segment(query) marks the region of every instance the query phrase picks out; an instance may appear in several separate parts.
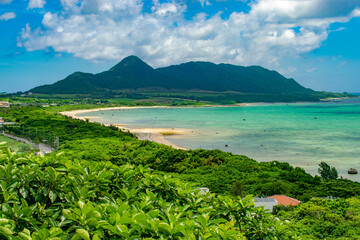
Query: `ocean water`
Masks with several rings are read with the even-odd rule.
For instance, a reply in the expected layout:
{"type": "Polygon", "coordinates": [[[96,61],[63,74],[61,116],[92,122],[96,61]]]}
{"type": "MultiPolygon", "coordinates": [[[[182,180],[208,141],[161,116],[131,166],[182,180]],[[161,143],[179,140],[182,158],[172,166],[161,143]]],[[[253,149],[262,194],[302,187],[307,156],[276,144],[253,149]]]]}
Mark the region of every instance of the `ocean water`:
{"type": "Polygon", "coordinates": [[[190,134],[166,136],[165,138],[171,142],[190,149],[218,149],[248,156],[258,161],[270,161],[275,160],[288,162],[292,165],[301,167],[313,175],[317,174],[318,165],[322,160],[335,167],[338,171],[340,176],[360,182],[360,98],[356,99],[346,99],[339,101],[316,103],[277,104],[261,105],[241,107],[201,107],[140,109],[122,110],[110,110],[80,114],[78,116],[86,116],[99,117],[95,120],[102,123],[125,124],[132,128],[160,128],[189,129],[190,134]],[[355,168],[359,171],[359,175],[348,175],[347,171],[350,167],[355,168]]]}

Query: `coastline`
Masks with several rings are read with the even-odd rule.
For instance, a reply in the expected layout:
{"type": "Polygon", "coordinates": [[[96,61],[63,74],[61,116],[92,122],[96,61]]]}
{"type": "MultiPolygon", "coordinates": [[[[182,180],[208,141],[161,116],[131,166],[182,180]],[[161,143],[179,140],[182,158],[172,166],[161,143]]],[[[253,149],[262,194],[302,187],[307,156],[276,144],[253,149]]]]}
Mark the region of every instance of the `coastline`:
{"type": "MultiPolygon", "coordinates": [[[[139,140],[146,140],[155,142],[169,146],[173,147],[175,149],[188,150],[187,148],[177,145],[165,139],[165,135],[177,135],[190,134],[191,130],[186,129],[160,128],[143,128],[139,129],[131,128],[125,124],[115,124],[116,127],[123,131],[128,131],[136,135],[139,140]]],[[[279,103],[273,103],[257,102],[255,103],[241,103],[233,105],[214,105],[192,106],[182,106],[178,107],[170,106],[144,106],[126,107],[128,106],[115,107],[101,108],[91,109],[75,110],[60,112],[60,114],[76,119],[84,121],[95,122],[97,117],[83,116],[76,116],[79,114],[93,112],[108,110],[118,110],[141,109],[169,108],[191,108],[214,107],[242,107],[262,105],[273,104],[281,104],[279,103]]]]}
{"type": "Polygon", "coordinates": [[[86,119],[90,120],[96,117],[89,117],[83,116],[85,117],[75,116],[78,114],[90,112],[94,112],[108,110],[119,110],[140,109],[147,109],[168,108],[196,108],[217,107],[242,107],[253,106],[270,105],[283,104],[287,104],[304,103],[302,102],[287,103],[281,102],[268,103],[266,102],[254,102],[250,103],[241,103],[230,105],[213,105],[213,104],[198,106],[136,106],[130,107],[126,106],[114,107],[96,108],[92,109],[84,109],[59,112],[60,114],[71,117],[75,119],[86,120],[86,119]]]}
{"type": "MultiPolygon", "coordinates": [[[[295,102],[291,103],[277,102],[272,103],[262,102],[253,102],[251,103],[240,103],[232,105],[216,105],[190,106],[138,106],[130,107],[126,106],[101,108],[89,109],[75,110],[60,112],[60,114],[76,119],[93,122],[99,122],[95,120],[99,117],[83,116],[78,116],[78,114],[101,111],[112,110],[146,109],[173,108],[197,108],[220,107],[238,107],[261,106],[268,105],[289,104],[293,104],[310,103],[308,102],[295,102]]],[[[139,140],[145,140],[152,141],[172,147],[176,149],[189,150],[181,146],[175,144],[169,141],[164,137],[167,135],[176,135],[191,134],[191,130],[187,129],[161,128],[132,128],[125,124],[108,124],[115,126],[123,131],[128,131],[136,135],[139,140]]],[[[332,100],[327,101],[322,99],[319,103],[326,103],[332,100]]]]}
{"type": "MultiPolygon", "coordinates": [[[[138,128],[140,129],[131,128],[124,124],[114,124],[114,126],[118,128],[123,131],[128,131],[136,135],[139,140],[146,140],[155,142],[169,146],[173,147],[174,149],[187,150],[188,149],[178,145],[174,144],[169,141],[165,139],[164,135],[178,135],[189,134],[189,130],[183,129],[154,128],[138,128]]],[[[122,110],[142,108],[172,108],[168,106],[146,106],[144,107],[119,107],[103,108],[93,109],[77,110],[60,112],[62,115],[70,117],[74,119],[78,119],[83,121],[96,122],[97,117],[83,116],[77,116],[78,114],[92,112],[107,110],[122,110]]]]}

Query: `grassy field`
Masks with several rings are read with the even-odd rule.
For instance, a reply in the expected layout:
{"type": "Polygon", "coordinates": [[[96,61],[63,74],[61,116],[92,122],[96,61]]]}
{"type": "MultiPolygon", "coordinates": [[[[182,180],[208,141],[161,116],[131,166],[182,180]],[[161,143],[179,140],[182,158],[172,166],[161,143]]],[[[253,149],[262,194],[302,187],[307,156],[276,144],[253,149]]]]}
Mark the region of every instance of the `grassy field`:
{"type": "Polygon", "coordinates": [[[20,153],[25,152],[29,152],[33,151],[33,146],[29,144],[22,143],[9,138],[5,137],[2,135],[0,135],[0,143],[5,142],[7,142],[3,145],[0,145],[0,149],[3,148],[9,148],[13,151],[20,153]]]}

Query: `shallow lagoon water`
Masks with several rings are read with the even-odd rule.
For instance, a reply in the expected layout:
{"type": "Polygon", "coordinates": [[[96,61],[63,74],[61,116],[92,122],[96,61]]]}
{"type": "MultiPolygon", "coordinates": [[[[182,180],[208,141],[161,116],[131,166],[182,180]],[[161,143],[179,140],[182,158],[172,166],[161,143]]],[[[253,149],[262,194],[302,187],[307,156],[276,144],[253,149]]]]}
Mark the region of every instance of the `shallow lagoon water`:
{"type": "Polygon", "coordinates": [[[175,108],[143,108],[127,110],[110,110],[78,114],[84,116],[99,117],[95,120],[102,123],[125,124],[132,128],[180,128],[191,129],[192,134],[166,136],[166,139],[175,144],[191,149],[201,148],[206,149],[218,149],[248,156],[258,161],[270,161],[275,160],[288,162],[294,166],[300,166],[313,175],[317,173],[318,165],[321,161],[325,161],[336,168],[342,177],[360,182],[360,175],[348,175],[347,171],[350,167],[355,168],[360,172],[360,99],[346,99],[341,101],[317,103],[275,104],[240,107],[197,107],[175,108]]]}

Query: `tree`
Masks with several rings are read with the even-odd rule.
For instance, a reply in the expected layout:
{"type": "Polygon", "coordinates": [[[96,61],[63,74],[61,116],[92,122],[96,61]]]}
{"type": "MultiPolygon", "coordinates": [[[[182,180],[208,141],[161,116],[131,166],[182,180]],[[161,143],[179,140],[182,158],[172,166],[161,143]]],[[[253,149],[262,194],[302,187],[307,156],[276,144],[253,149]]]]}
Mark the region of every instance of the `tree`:
{"type": "Polygon", "coordinates": [[[244,188],[243,184],[239,181],[235,181],[237,182],[232,186],[231,191],[234,196],[238,196],[242,197],[243,195],[244,188]]]}
{"type": "Polygon", "coordinates": [[[334,180],[338,178],[338,173],[335,167],[332,167],[327,164],[327,163],[322,161],[319,165],[319,167],[318,171],[321,176],[324,180],[334,180]]]}

